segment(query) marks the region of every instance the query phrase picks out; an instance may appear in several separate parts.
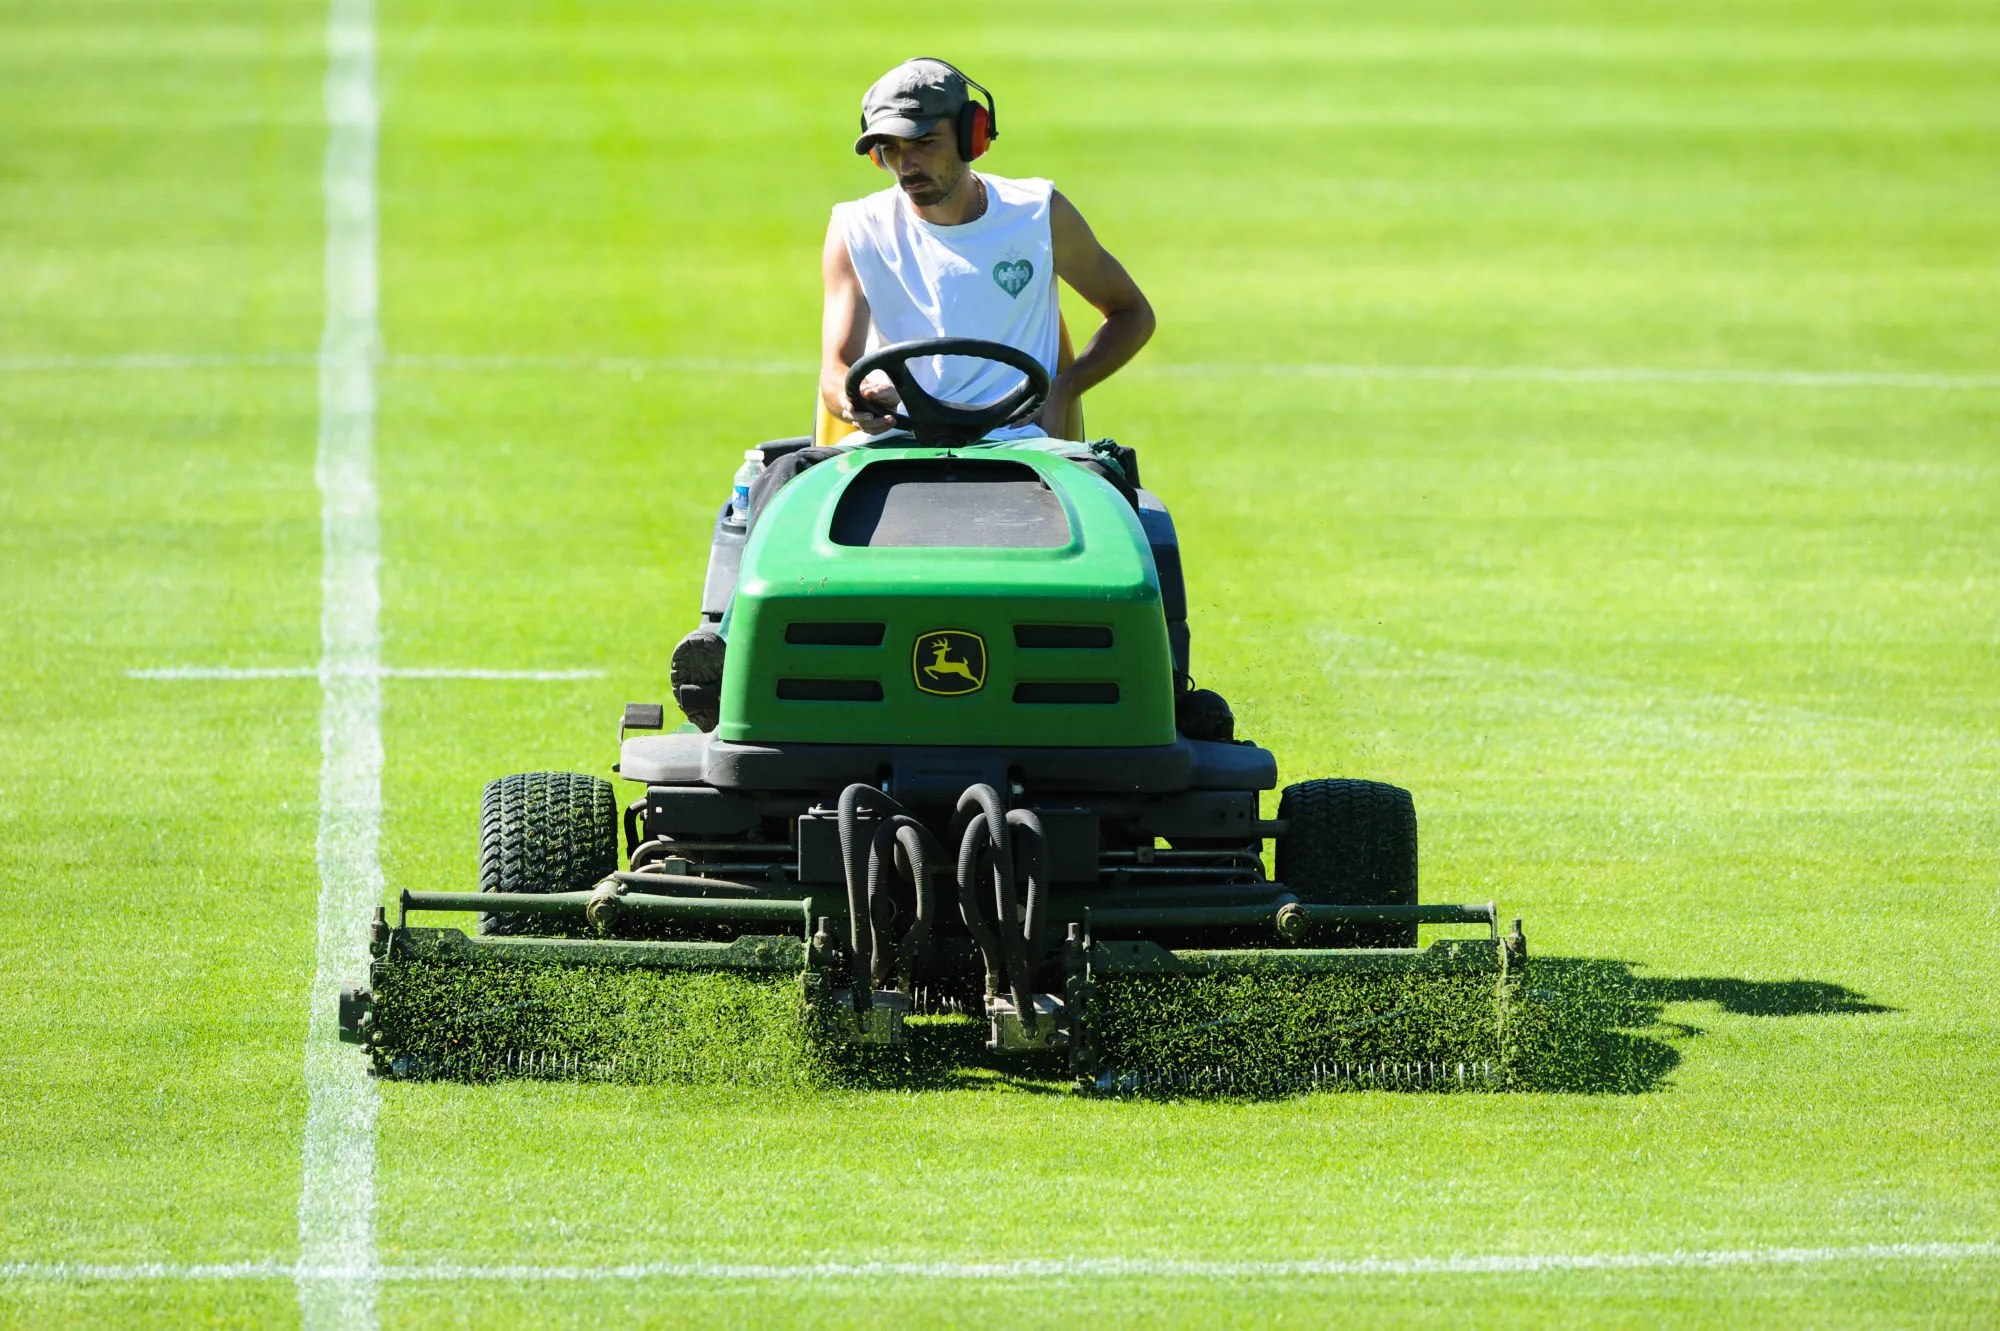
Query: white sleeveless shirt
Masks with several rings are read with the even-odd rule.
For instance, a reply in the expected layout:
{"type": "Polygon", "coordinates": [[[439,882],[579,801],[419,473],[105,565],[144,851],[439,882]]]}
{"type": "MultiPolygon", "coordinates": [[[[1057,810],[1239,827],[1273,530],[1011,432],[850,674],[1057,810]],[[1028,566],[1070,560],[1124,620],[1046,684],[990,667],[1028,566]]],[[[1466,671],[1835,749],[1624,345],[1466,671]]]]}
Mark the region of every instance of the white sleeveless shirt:
{"type": "MultiPolygon", "coordinates": [[[[934,225],[917,216],[900,187],[892,186],[865,198],[836,205],[833,211],[870,309],[867,349],[910,340],[945,336],[978,338],[1011,345],[1037,358],[1053,376],[1058,366],[1059,322],[1050,221],[1051,180],[1035,178],[1018,180],[980,174],[988,200],[984,214],[956,227],[934,225]]],[[[996,363],[958,357],[913,360],[909,365],[918,384],[942,399],[979,404],[996,401],[1021,383],[1021,372],[996,363]]],[[[995,440],[1039,435],[1044,432],[1033,422],[990,433],[995,440]]]]}

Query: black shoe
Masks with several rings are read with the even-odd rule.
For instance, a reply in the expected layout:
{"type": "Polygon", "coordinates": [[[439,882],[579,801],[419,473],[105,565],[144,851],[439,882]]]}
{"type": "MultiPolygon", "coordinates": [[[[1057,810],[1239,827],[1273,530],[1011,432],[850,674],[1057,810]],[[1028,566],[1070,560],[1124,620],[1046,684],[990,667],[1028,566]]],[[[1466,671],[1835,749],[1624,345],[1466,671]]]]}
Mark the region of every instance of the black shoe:
{"type": "Polygon", "coordinates": [[[691,723],[703,732],[712,731],[719,722],[720,690],[725,665],[726,643],[712,630],[705,627],[691,632],[676,645],[670,660],[670,681],[675,701],[691,723]]]}
{"type": "Polygon", "coordinates": [[[1176,727],[1182,735],[1192,740],[1234,742],[1234,715],[1227,702],[1215,691],[1204,689],[1193,689],[1177,693],[1175,701],[1176,727]]]}

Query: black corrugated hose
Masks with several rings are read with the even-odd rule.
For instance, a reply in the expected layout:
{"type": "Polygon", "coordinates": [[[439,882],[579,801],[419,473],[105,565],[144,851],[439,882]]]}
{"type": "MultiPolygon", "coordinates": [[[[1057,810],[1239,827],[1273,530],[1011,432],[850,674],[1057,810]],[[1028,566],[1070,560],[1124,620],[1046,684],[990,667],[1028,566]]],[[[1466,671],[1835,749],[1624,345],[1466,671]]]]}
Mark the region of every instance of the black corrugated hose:
{"type": "Polygon", "coordinates": [[[893,903],[883,886],[884,872],[902,872],[914,890],[915,920],[895,946],[893,958],[886,948],[876,947],[873,975],[876,982],[884,981],[899,965],[907,984],[909,966],[916,952],[929,937],[935,916],[931,866],[945,854],[942,847],[921,821],[900,812],[880,822],[870,843],[867,865],[867,895],[874,927],[886,931],[893,923],[893,903]],[[900,865],[895,854],[899,846],[903,853],[900,865]]]}
{"type": "MultiPolygon", "coordinates": [[[[984,961],[987,993],[1008,992],[1025,1023],[1035,1022],[1029,994],[1050,890],[1047,842],[1041,822],[1033,810],[1008,810],[997,789],[981,783],[965,789],[956,805],[950,838],[959,848],[957,871],[961,915],[984,961]],[[990,884],[994,920],[989,922],[981,897],[990,884]],[[1018,886],[1026,878],[1026,899],[1023,903],[1018,886]]],[[[855,1007],[863,1011],[870,1005],[872,985],[887,978],[900,958],[905,963],[930,935],[936,914],[929,872],[935,859],[946,853],[926,827],[896,800],[875,787],[856,782],[843,790],[838,807],[838,831],[846,882],[855,1007]],[[893,904],[885,888],[886,871],[904,870],[916,896],[916,920],[898,944],[889,945],[882,938],[893,922],[893,904]],[[862,846],[857,822],[864,807],[881,819],[866,847],[862,846]],[[900,846],[904,862],[899,865],[894,851],[900,846]]]]}

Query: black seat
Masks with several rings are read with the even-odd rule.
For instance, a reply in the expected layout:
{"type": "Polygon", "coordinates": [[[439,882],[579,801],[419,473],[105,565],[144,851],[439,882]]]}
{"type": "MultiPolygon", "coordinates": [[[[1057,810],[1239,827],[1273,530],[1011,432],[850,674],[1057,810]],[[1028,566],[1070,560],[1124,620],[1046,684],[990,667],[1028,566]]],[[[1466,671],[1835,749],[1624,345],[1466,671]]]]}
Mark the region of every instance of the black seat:
{"type": "Polygon", "coordinates": [[[776,439],[756,446],[763,456],[764,465],[768,467],[780,458],[812,446],[812,435],[776,439]]]}

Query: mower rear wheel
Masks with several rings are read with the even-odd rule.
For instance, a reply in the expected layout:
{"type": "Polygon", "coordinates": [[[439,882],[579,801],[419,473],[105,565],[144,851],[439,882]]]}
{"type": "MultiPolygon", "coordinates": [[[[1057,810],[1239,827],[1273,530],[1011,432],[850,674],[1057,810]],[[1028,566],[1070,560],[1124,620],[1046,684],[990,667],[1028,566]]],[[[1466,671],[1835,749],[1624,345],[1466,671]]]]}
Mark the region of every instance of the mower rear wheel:
{"type": "MultiPolygon", "coordinates": [[[[588,890],[618,867],[618,812],[610,782],[584,773],[535,772],[511,775],[487,783],[481,805],[480,891],[516,893],[543,893],[588,890]]],[[[525,932],[536,917],[486,912],[479,917],[479,932],[491,935],[525,932]]]]}
{"type": "MultiPolygon", "coordinates": [[[[1277,817],[1290,825],[1277,840],[1275,869],[1278,880],[1303,902],[1352,905],[1413,905],[1418,903],[1418,864],[1416,816],[1410,791],[1384,783],[1346,779],[1320,779],[1291,784],[1282,794],[1277,817]]],[[[1337,931],[1331,941],[1337,947],[1415,947],[1418,941],[1416,924],[1355,925],[1337,931]]]]}

